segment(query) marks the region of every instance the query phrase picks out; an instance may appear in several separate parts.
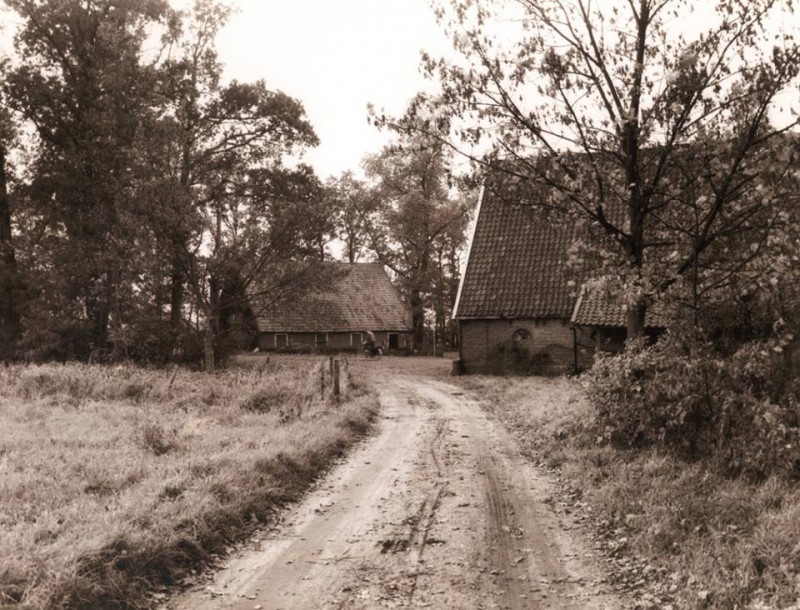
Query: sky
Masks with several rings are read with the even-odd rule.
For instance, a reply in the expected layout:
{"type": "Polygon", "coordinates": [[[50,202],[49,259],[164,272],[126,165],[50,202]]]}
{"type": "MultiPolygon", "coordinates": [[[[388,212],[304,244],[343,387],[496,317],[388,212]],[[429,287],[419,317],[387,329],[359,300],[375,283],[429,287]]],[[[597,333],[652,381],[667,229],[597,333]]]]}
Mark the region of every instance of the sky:
{"type": "Polygon", "coordinates": [[[388,134],[380,132],[366,121],[368,103],[398,115],[414,95],[427,85],[419,71],[420,52],[423,48],[437,56],[446,53],[450,45],[437,22],[427,0],[228,0],[238,10],[218,37],[218,52],[226,67],[225,76],[245,81],[264,79],[270,88],[277,89],[300,100],[321,141],[320,146],[305,157],[323,179],[349,169],[359,173],[361,161],[365,154],[377,152],[388,140],[388,134]]]}
{"type": "MultiPolygon", "coordinates": [[[[321,143],[302,159],[314,167],[321,179],[350,169],[359,175],[362,158],[367,154],[377,152],[389,141],[389,135],[367,124],[367,105],[398,115],[418,91],[430,86],[419,72],[420,52],[424,49],[436,56],[447,54],[451,45],[437,22],[428,0],[222,0],[235,11],[229,22],[220,33],[217,41],[219,56],[225,67],[224,79],[251,82],[262,78],[269,88],[280,90],[302,102],[321,143]]],[[[0,52],[12,52],[12,35],[20,19],[0,4],[0,52]]],[[[195,0],[169,0],[175,8],[189,8],[195,0]]]]}
{"type": "MultiPolygon", "coordinates": [[[[269,88],[278,89],[300,100],[321,141],[304,159],[313,166],[322,179],[351,169],[358,174],[364,155],[377,152],[389,139],[389,134],[380,131],[367,123],[367,104],[392,114],[400,114],[417,91],[433,87],[419,74],[420,53],[423,49],[434,56],[451,55],[450,43],[434,16],[429,0],[223,0],[236,11],[218,37],[218,50],[225,67],[225,79],[248,81],[263,79],[269,88]]],[[[10,52],[12,30],[19,19],[5,11],[0,29],[0,49],[10,52]]],[[[188,8],[195,0],[169,0],[177,8],[188,8]]],[[[710,11],[711,7],[702,3],[695,6],[695,17],[710,11]]],[[[789,20],[795,28],[800,27],[800,15],[795,15],[789,20]]],[[[695,22],[699,26],[704,20],[698,18],[695,22]]]]}

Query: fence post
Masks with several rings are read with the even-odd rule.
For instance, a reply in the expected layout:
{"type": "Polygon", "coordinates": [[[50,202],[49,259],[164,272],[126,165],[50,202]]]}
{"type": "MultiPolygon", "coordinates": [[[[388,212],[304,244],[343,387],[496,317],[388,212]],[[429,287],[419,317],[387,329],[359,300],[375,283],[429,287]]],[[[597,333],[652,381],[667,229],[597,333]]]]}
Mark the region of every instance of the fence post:
{"type": "Polygon", "coordinates": [[[324,362],[323,364],[320,368],[321,372],[321,380],[320,384],[321,396],[321,400],[325,401],[324,400],[325,396],[325,371],[324,362]]]}
{"type": "Polygon", "coordinates": [[[340,396],[340,360],[336,359],[334,362],[333,388],[333,395],[335,400],[338,400],[340,396]]]}

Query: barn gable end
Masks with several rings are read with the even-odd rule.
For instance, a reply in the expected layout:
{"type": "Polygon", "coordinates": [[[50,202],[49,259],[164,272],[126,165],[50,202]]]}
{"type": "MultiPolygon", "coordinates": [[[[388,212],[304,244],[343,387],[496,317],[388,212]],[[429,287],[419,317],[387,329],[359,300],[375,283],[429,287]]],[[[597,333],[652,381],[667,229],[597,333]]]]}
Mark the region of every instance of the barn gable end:
{"type": "Polygon", "coordinates": [[[410,348],[411,321],[409,308],[404,305],[381,263],[342,263],[326,262],[331,280],[325,286],[309,290],[294,298],[275,303],[270,303],[257,311],[256,320],[259,332],[259,348],[263,350],[298,351],[336,351],[359,350],[367,332],[372,332],[378,344],[388,346],[392,342],[401,350],[410,348]]]}
{"type": "Polygon", "coordinates": [[[510,201],[487,186],[482,190],[454,315],[459,322],[462,369],[468,373],[541,372],[562,372],[575,363],[574,337],[570,322],[575,303],[574,290],[567,271],[568,250],[573,240],[573,229],[556,216],[548,216],[521,201],[510,201]]]}

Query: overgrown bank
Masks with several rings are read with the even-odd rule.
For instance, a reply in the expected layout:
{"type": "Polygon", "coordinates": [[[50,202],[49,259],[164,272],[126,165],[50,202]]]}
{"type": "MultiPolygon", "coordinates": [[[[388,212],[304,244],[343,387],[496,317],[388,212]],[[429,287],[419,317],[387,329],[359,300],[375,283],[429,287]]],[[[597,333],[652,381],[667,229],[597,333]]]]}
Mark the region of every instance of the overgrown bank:
{"type": "Polygon", "coordinates": [[[320,366],[305,360],[232,370],[212,376],[185,372],[148,371],[131,367],[68,366],[14,367],[0,370],[0,504],[0,605],[36,608],[141,608],[156,605],[151,593],[180,582],[185,576],[209,563],[233,541],[247,534],[287,503],[298,499],[312,482],[368,430],[377,411],[376,399],[355,384],[347,383],[348,393],[338,405],[322,394],[320,366]]]}
{"type": "Polygon", "coordinates": [[[616,449],[596,428],[597,412],[585,398],[578,381],[568,379],[466,377],[461,382],[484,399],[485,405],[515,433],[529,458],[556,469],[569,486],[561,501],[594,523],[599,541],[616,563],[621,581],[641,591],[641,608],[795,608],[800,594],[800,489],[786,477],[773,476],[758,483],[724,476],[715,463],[699,460],[689,462],[664,449],[640,448],[633,450],[616,449]]]}

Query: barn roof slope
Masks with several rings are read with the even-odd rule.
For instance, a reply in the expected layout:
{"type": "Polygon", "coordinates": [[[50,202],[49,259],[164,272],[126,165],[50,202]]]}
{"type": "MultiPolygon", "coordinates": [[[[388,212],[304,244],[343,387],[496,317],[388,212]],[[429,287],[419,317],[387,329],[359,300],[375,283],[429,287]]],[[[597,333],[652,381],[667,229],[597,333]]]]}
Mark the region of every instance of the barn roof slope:
{"type": "Polygon", "coordinates": [[[378,263],[332,263],[325,263],[333,271],[331,283],[323,288],[313,289],[293,299],[271,304],[256,315],[259,332],[356,332],[369,330],[376,331],[411,331],[408,311],[391,282],[383,266],[378,263]]]}
{"type": "Polygon", "coordinates": [[[507,197],[488,186],[483,191],[474,227],[466,266],[454,317],[458,319],[485,318],[557,317],[570,319],[576,301],[567,268],[568,250],[574,236],[574,228],[558,214],[546,214],[528,204],[523,197],[507,197]]]}
{"type": "MultiPolygon", "coordinates": [[[[626,314],[624,305],[617,300],[611,298],[600,290],[592,290],[584,285],[575,305],[571,319],[571,323],[580,326],[619,327],[626,327],[626,314]]],[[[666,328],[666,318],[663,314],[663,310],[656,304],[654,308],[647,311],[645,321],[645,328],[666,328]]]]}

